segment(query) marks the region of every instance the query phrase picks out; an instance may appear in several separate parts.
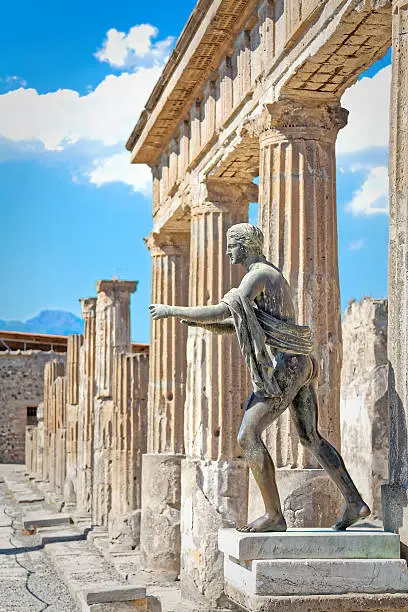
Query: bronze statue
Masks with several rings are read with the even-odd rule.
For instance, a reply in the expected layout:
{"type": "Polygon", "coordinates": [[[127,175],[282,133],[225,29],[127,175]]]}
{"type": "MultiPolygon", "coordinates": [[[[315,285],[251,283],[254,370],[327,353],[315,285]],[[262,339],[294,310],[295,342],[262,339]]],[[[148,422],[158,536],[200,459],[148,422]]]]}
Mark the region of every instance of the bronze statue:
{"type": "Polygon", "coordinates": [[[370,510],[361,497],[350,476],[339,453],[318,431],[318,404],[312,380],[317,376],[317,365],[312,353],[312,344],[310,328],[296,324],[294,304],[290,288],[279,269],[267,260],[263,254],[263,235],[260,229],[248,223],[233,225],[227,232],[227,252],[233,264],[242,264],[247,271],[239,287],[228,292],[218,305],[195,307],[183,307],[154,304],[149,307],[153,320],[172,316],[179,317],[188,325],[197,325],[217,333],[232,333],[236,332],[244,358],[251,373],[254,390],[248,401],[238,436],[238,442],[250,467],[261,492],[265,506],[265,514],[239,530],[251,532],[285,531],[287,527],[282,511],[276,483],[274,463],[261,438],[261,433],[289,407],[302,444],[309,449],[337,486],[346,502],[343,514],[332,528],[336,530],[343,530],[370,514],[370,510]]]}

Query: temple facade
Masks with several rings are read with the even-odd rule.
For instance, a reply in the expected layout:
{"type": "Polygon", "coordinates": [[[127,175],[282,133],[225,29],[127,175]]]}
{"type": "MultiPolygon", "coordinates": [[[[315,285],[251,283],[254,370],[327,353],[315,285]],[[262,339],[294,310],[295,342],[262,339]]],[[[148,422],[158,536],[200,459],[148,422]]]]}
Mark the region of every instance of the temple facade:
{"type": "MultiPolygon", "coordinates": [[[[199,0],[126,144],[133,163],[149,164],[152,171],[152,232],[145,240],[152,257],[152,302],[192,306],[218,303],[225,293],[240,282],[240,273],[226,258],[226,231],[231,225],[248,220],[248,203],[259,202],[258,224],[266,236],[265,255],[282,270],[295,295],[298,322],[311,326],[319,372],[316,388],[320,406],[319,429],[340,450],[340,388],[343,357],[338,265],[335,149],[337,134],[347,124],[348,111],[341,106],[341,95],[393,45],[393,67],[390,180],[390,291],[388,307],[390,438],[388,484],[383,487],[384,524],[407,540],[408,519],[403,501],[408,484],[407,421],[408,409],[406,315],[408,307],[406,248],[408,175],[406,88],[408,1],[396,0],[199,0]]],[[[234,336],[215,336],[200,328],[188,328],[175,319],[152,322],[149,358],[130,352],[128,308],[135,282],[99,281],[96,298],[82,300],[85,323],[84,337],[69,342],[66,376],[57,363],[47,368],[44,400],[42,477],[92,520],[93,528],[108,532],[112,546],[134,548],[140,542],[141,568],[180,575],[182,595],[217,606],[223,603],[223,558],[217,547],[217,529],[245,521],[261,504],[235,440],[250,382],[234,336]],[[68,452],[63,462],[50,461],[64,445],[68,452]]],[[[277,465],[277,478],[289,526],[329,526],[338,512],[340,499],[323,471],[300,445],[289,414],[285,414],[266,432],[265,441],[277,465]]]]}

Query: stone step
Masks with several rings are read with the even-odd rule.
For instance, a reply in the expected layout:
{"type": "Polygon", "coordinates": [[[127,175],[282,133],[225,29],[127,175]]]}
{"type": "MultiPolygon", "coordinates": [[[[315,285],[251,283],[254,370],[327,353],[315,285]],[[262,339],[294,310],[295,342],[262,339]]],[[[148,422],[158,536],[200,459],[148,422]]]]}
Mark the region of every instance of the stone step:
{"type": "Polygon", "coordinates": [[[316,595],[354,593],[408,593],[408,571],[405,561],[400,559],[338,559],[260,560],[248,562],[248,567],[239,564],[226,556],[224,560],[224,571],[225,581],[242,592],[254,595],[272,595],[276,596],[295,595],[316,595]]]}
{"type": "Polygon", "coordinates": [[[295,559],[400,559],[400,540],[398,535],[380,530],[362,529],[354,529],[341,532],[337,532],[330,529],[291,529],[283,533],[241,533],[234,529],[221,529],[218,536],[219,550],[241,561],[256,560],[295,559]]]}
{"type": "Polygon", "coordinates": [[[71,519],[68,514],[58,513],[52,514],[42,511],[40,512],[30,512],[23,515],[23,527],[28,530],[37,528],[42,527],[49,527],[63,525],[68,525],[71,523],[71,519]]]}

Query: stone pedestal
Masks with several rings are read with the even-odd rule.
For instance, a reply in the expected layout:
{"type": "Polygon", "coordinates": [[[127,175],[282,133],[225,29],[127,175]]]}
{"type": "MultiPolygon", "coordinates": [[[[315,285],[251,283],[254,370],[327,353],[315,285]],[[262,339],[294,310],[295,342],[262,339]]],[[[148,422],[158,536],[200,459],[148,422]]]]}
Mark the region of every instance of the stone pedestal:
{"type": "MultiPolygon", "coordinates": [[[[323,469],[283,469],[276,469],[276,477],[282,508],[288,527],[295,528],[322,527],[329,527],[334,524],[340,514],[344,501],[337,488],[323,469]]],[[[250,475],[249,487],[248,520],[252,521],[262,515],[265,511],[260,491],[251,473],[250,475]]]]}
{"type": "Polygon", "coordinates": [[[182,456],[161,453],[159,454],[144,454],[142,462],[142,505],[141,528],[141,553],[142,567],[151,570],[159,570],[174,573],[177,577],[180,567],[180,534],[181,466],[182,456]]]}
{"type": "Polygon", "coordinates": [[[181,574],[182,596],[206,604],[222,607],[227,601],[224,594],[223,559],[217,549],[217,532],[220,527],[241,525],[246,523],[247,506],[246,502],[248,469],[245,461],[241,459],[218,461],[186,459],[182,463],[181,475],[182,489],[181,532],[182,543],[181,574]]]}
{"type": "MultiPolygon", "coordinates": [[[[186,348],[187,328],[175,318],[152,321],[149,361],[148,425],[147,430],[147,454],[143,457],[141,530],[140,545],[143,566],[147,569],[164,571],[178,574],[180,569],[180,463],[184,453],[183,427],[186,378],[186,348]],[[170,479],[172,486],[168,486],[165,475],[170,479]]],[[[161,232],[152,234],[145,242],[152,255],[152,303],[188,305],[189,252],[190,238],[189,232],[161,232]]]]}
{"type": "MultiPolygon", "coordinates": [[[[233,601],[252,611],[262,611],[280,609],[279,605],[284,598],[288,599],[287,610],[292,610],[291,597],[307,598],[320,596],[320,604],[325,596],[339,597],[337,610],[361,610],[361,607],[343,607],[343,596],[352,592],[351,600],[357,594],[408,593],[408,573],[405,562],[399,558],[399,537],[379,530],[353,529],[346,532],[335,532],[331,530],[290,530],[285,533],[241,534],[234,529],[219,531],[219,546],[224,555],[224,568],[226,592],[233,601]]],[[[309,606],[303,609],[316,609],[309,598],[309,606]]],[[[337,608],[316,607],[321,610],[337,608]]],[[[377,610],[385,609],[378,606],[377,610]]]]}

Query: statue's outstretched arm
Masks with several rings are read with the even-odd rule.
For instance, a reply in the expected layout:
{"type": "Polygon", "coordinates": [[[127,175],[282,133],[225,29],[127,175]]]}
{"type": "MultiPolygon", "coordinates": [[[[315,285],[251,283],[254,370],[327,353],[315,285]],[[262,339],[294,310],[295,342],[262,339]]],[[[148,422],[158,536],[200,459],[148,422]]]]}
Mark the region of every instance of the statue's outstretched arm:
{"type": "Polygon", "coordinates": [[[182,320],[182,322],[186,324],[190,327],[200,327],[211,332],[219,334],[231,334],[235,333],[235,328],[234,323],[232,318],[228,318],[222,321],[214,323],[199,323],[192,321],[182,320]]]}
{"type": "Polygon", "coordinates": [[[228,306],[222,302],[220,304],[208,306],[190,307],[172,306],[160,304],[153,304],[149,306],[149,308],[151,315],[154,320],[170,317],[178,317],[187,321],[191,321],[199,323],[215,323],[223,320],[230,316],[230,312],[228,306]]]}

